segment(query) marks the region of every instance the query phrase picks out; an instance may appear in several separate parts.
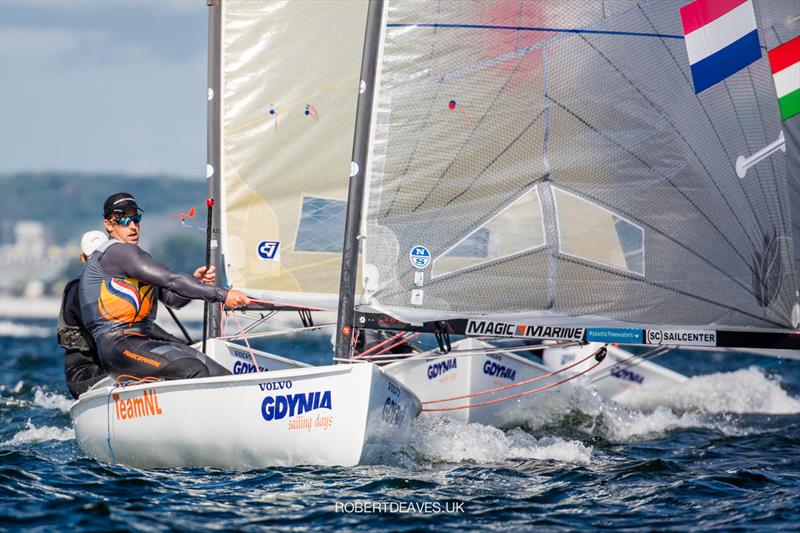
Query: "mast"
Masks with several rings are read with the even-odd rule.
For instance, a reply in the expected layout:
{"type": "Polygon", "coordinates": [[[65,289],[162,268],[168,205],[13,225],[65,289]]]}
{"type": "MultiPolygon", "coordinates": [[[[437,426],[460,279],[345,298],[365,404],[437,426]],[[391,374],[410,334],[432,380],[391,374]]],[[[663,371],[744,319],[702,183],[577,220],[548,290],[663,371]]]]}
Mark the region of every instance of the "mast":
{"type": "Polygon", "coordinates": [[[350,358],[352,354],[351,345],[351,337],[353,329],[356,281],[359,247],[358,233],[361,226],[364,186],[365,182],[364,178],[367,162],[377,67],[383,12],[383,0],[372,0],[368,7],[364,46],[362,55],[361,80],[360,92],[357,107],[350,183],[349,183],[338,307],[335,352],[335,358],[350,358]]]}
{"type": "MultiPolygon", "coordinates": [[[[220,230],[220,209],[213,209],[213,202],[219,202],[220,182],[220,128],[221,106],[221,24],[222,0],[207,0],[209,11],[208,36],[208,91],[207,114],[207,187],[208,208],[211,213],[207,227],[207,239],[209,243],[209,265],[216,268],[216,285],[221,286],[223,274],[219,242],[220,230]]],[[[221,314],[219,306],[206,303],[204,313],[204,345],[206,337],[213,338],[220,335],[221,314]]]]}

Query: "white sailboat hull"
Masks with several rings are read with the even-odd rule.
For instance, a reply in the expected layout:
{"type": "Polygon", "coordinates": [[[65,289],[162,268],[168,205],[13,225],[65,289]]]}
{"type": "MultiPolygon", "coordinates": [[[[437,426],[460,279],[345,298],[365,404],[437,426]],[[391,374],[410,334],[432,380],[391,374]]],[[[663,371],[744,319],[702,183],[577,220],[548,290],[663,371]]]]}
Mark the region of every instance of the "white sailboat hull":
{"type": "Polygon", "coordinates": [[[348,466],[371,461],[402,443],[411,421],[419,413],[420,405],[416,397],[372,363],[290,369],[223,377],[170,381],[122,387],[102,386],[85,393],[70,409],[78,443],[86,454],[102,462],[123,464],[138,467],[186,467],[197,466],[240,469],[307,464],[348,466]]]}
{"type": "MultiPolygon", "coordinates": [[[[530,409],[535,409],[538,399],[535,394],[487,405],[476,405],[499,399],[554,382],[552,377],[525,386],[514,387],[492,393],[429,404],[424,402],[471,395],[541,376],[550,372],[545,367],[513,353],[504,352],[500,354],[456,356],[452,353],[435,359],[417,360],[411,359],[393,363],[384,367],[386,372],[410,389],[423,403],[423,416],[446,415],[465,422],[475,422],[491,426],[502,427],[521,422],[530,409]],[[450,409],[454,407],[465,407],[453,410],[437,411],[426,409],[450,409]]],[[[478,350],[492,346],[476,339],[465,339],[453,344],[453,350],[478,350]]]]}
{"type": "MultiPolygon", "coordinates": [[[[450,354],[433,359],[410,359],[385,366],[384,370],[411,390],[423,403],[423,416],[446,415],[465,422],[474,422],[497,427],[505,427],[524,422],[537,407],[562,391],[558,386],[548,390],[494,403],[491,402],[561,381],[591,367],[597,362],[593,357],[570,370],[531,383],[486,394],[479,393],[540,377],[562,368],[594,352],[600,345],[554,347],[544,350],[543,365],[511,352],[457,356],[450,354]],[[458,398],[435,403],[425,403],[446,398],[458,398]]],[[[650,362],[644,361],[617,347],[609,346],[606,359],[586,376],[592,382],[582,381],[608,399],[619,401],[639,391],[681,383],[688,379],[682,375],[650,362]]],[[[453,344],[453,351],[492,348],[492,345],[475,339],[465,339],[453,344]]]]}
{"type": "MultiPolygon", "coordinates": [[[[688,378],[681,374],[636,356],[625,350],[610,344],[607,348],[607,355],[603,362],[587,375],[591,382],[591,387],[606,398],[616,401],[624,401],[625,398],[660,388],[673,386],[685,382],[688,378]]],[[[598,349],[603,344],[591,343],[584,346],[553,347],[545,350],[542,355],[544,364],[550,372],[578,361],[598,349]]],[[[595,363],[593,358],[571,369],[575,372],[585,371],[595,363]]]]}

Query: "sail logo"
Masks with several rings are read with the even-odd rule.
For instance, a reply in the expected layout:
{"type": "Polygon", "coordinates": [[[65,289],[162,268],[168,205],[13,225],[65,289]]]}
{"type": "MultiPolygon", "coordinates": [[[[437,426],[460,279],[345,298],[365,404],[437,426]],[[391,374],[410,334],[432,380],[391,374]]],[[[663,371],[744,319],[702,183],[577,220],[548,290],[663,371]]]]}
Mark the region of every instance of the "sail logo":
{"type": "Polygon", "coordinates": [[[514,324],[500,322],[473,320],[468,320],[465,335],[481,336],[479,335],[508,337],[569,340],[582,340],[584,333],[584,328],[572,328],[553,326],[514,324]]]}
{"type": "Polygon", "coordinates": [[[417,245],[412,247],[410,253],[410,258],[412,265],[416,268],[423,269],[427,267],[431,259],[431,255],[428,249],[425,246],[417,245]]]}
{"type": "Polygon", "coordinates": [[[712,330],[647,330],[646,340],[648,344],[663,345],[686,345],[709,346],[716,346],[716,332],[712,330]]]}
{"type": "Polygon", "coordinates": [[[387,396],[382,412],[382,420],[391,425],[401,425],[406,415],[406,409],[391,398],[387,396]]]}
{"type": "Polygon", "coordinates": [[[236,361],[233,366],[233,374],[244,374],[258,372],[256,371],[264,372],[268,371],[268,368],[259,366],[257,370],[254,364],[244,361],[236,361]]]}
{"type": "Polygon", "coordinates": [[[636,383],[642,385],[645,378],[642,375],[627,369],[622,368],[615,366],[610,371],[611,375],[619,379],[636,383]]]}
{"type": "Polygon", "coordinates": [[[272,260],[277,259],[280,243],[280,241],[263,241],[258,244],[257,251],[259,257],[264,260],[272,260]]]}
{"type": "Polygon", "coordinates": [[[572,328],[553,326],[529,325],[517,325],[515,337],[570,340],[582,341],[584,332],[584,328],[572,328]]]}
{"type": "Polygon", "coordinates": [[[483,366],[483,371],[486,375],[514,381],[516,376],[516,370],[506,366],[498,364],[493,361],[487,360],[483,366]]]}
{"type": "Polygon", "coordinates": [[[258,385],[261,391],[274,391],[286,389],[291,389],[293,385],[292,381],[288,380],[283,380],[279,381],[275,381],[271,382],[259,383],[258,385]]]}
{"type": "Polygon", "coordinates": [[[485,335],[509,337],[514,336],[516,325],[507,323],[499,322],[485,321],[469,320],[467,324],[466,335],[485,335]]]}
{"type": "Polygon", "coordinates": [[[263,399],[261,406],[261,414],[265,421],[280,420],[287,417],[292,417],[319,409],[325,409],[332,410],[332,399],[330,390],[320,391],[272,396],[268,396],[263,399]]]}
{"type": "Polygon", "coordinates": [[[446,361],[440,361],[432,364],[428,366],[427,371],[427,376],[429,380],[434,379],[444,374],[450,370],[457,368],[457,361],[455,357],[446,361]]]}
{"type": "Polygon", "coordinates": [[[115,404],[116,420],[128,420],[136,418],[154,416],[161,416],[163,413],[163,409],[159,407],[157,394],[155,390],[144,390],[141,397],[136,397],[125,400],[121,399],[119,394],[112,394],[115,404]]]}

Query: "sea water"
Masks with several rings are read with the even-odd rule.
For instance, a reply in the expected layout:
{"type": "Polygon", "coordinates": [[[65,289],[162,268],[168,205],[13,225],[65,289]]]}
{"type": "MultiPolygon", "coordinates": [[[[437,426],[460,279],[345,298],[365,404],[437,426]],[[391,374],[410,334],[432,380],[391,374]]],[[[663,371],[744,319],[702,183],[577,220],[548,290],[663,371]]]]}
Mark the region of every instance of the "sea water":
{"type": "MultiPolygon", "coordinates": [[[[238,472],[202,468],[142,470],[99,463],[84,456],[77,445],[68,412],[70,403],[63,380],[63,354],[54,340],[55,321],[1,319],[0,332],[0,529],[143,530],[324,530],[331,529],[364,530],[479,529],[594,530],[598,528],[665,530],[794,529],[800,521],[800,361],[687,351],[670,353],[656,362],[693,377],[683,385],[642,396],[625,405],[608,402],[586,387],[569,384],[546,396],[519,427],[500,429],[443,418],[419,419],[402,450],[376,464],[348,468],[303,466],[238,472]]],[[[321,362],[330,346],[326,333],[265,341],[262,346],[276,353],[321,362]]]]}

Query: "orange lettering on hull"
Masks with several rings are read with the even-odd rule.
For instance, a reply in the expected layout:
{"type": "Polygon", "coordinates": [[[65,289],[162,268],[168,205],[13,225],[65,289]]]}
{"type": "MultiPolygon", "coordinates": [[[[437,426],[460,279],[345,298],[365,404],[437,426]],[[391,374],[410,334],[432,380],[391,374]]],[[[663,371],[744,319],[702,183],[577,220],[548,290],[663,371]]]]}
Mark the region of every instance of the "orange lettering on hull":
{"type": "Polygon", "coordinates": [[[116,420],[129,420],[135,418],[153,416],[159,416],[163,414],[163,411],[158,404],[157,391],[144,390],[141,397],[136,397],[124,400],[120,398],[119,394],[112,394],[115,404],[116,420]]]}

